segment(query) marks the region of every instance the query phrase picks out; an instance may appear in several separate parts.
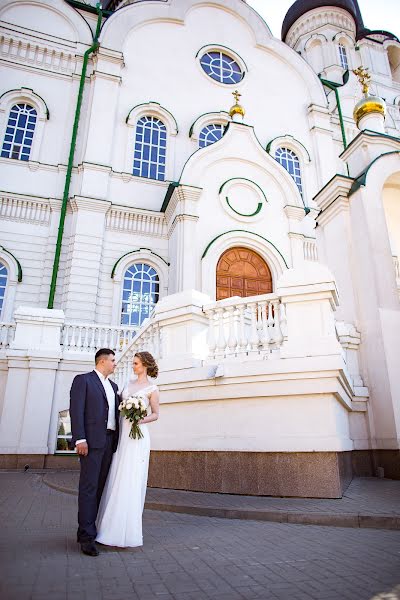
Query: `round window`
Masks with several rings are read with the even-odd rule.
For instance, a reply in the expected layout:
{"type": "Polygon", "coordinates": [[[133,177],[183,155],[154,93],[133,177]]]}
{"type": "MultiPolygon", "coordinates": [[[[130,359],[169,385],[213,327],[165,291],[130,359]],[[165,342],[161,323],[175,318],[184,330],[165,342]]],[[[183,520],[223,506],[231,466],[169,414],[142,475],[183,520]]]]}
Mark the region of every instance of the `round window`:
{"type": "Polygon", "coordinates": [[[236,84],[242,80],[244,76],[244,73],[238,63],[231,57],[221,51],[215,51],[217,50],[207,52],[203,55],[200,61],[200,65],[207,75],[216,81],[226,84],[236,84]]]}

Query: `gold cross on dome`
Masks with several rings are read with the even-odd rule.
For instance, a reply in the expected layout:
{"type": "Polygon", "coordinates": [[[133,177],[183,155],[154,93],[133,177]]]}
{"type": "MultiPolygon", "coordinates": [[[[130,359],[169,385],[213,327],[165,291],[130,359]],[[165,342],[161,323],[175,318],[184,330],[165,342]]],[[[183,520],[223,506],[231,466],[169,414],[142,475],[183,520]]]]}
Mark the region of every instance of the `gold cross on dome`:
{"type": "Polygon", "coordinates": [[[237,105],[239,103],[239,101],[238,103],[240,96],[241,98],[241,95],[236,89],[232,94],[234,97],[237,105]]]}
{"type": "Polygon", "coordinates": [[[362,86],[362,91],[364,95],[368,94],[369,89],[369,85],[371,78],[371,76],[368,71],[368,68],[365,68],[361,66],[356,69],[352,71],[357,77],[359,81],[362,86]]]}

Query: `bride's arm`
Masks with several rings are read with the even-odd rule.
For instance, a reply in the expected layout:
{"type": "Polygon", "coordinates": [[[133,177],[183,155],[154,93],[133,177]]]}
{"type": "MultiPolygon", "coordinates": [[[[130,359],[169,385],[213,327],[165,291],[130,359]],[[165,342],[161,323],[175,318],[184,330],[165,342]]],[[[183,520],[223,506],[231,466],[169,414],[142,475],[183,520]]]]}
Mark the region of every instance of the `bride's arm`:
{"type": "Polygon", "coordinates": [[[159,392],[157,388],[155,391],[153,391],[149,399],[149,402],[151,410],[151,414],[146,416],[140,422],[139,420],[139,425],[149,423],[157,420],[159,416],[159,392]]]}

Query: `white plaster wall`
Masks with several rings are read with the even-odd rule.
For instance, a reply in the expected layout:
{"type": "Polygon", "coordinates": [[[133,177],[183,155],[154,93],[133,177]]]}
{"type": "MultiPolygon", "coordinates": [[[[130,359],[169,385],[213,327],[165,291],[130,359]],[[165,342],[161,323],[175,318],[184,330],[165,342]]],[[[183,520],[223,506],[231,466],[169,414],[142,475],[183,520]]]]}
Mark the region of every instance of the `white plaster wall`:
{"type": "Polygon", "coordinates": [[[383,189],[383,203],[385,211],[387,225],[389,233],[392,251],[392,256],[399,256],[400,252],[400,201],[399,203],[400,195],[400,173],[391,177],[383,189]]]}

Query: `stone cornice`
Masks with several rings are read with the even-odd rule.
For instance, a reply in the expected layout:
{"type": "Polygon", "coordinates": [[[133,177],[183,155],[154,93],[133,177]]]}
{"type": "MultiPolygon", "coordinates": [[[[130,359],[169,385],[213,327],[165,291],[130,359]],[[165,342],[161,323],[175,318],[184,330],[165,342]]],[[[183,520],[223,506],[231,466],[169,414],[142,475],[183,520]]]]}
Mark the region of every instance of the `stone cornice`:
{"type": "MultiPolygon", "coordinates": [[[[321,209],[321,211],[325,211],[333,202],[340,198],[348,198],[348,195],[354,181],[353,178],[338,174],[336,174],[318,193],[313,199],[321,209]]],[[[318,217],[318,221],[321,217],[321,213],[318,217]]]]}
{"type": "Polygon", "coordinates": [[[343,161],[347,161],[352,154],[365,148],[371,148],[371,146],[385,146],[387,151],[391,149],[394,150],[400,150],[400,138],[395,138],[391,136],[370,131],[364,130],[359,133],[350,143],[340,156],[343,161]]]}
{"type": "Polygon", "coordinates": [[[304,208],[302,207],[290,205],[286,205],[283,209],[287,217],[296,221],[300,221],[304,218],[305,214],[304,208]]]}
{"type": "Polygon", "coordinates": [[[185,185],[179,185],[174,190],[165,213],[166,220],[168,224],[172,224],[177,215],[188,215],[197,216],[197,203],[200,197],[203,188],[201,188],[185,185]]]}
{"type": "Polygon", "coordinates": [[[75,196],[69,201],[72,209],[74,213],[80,210],[86,210],[92,212],[98,212],[106,214],[109,209],[111,205],[111,202],[106,200],[96,199],[80,196],[75,196]]]}

